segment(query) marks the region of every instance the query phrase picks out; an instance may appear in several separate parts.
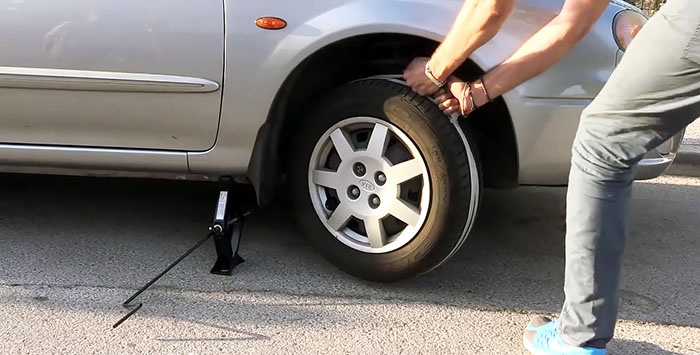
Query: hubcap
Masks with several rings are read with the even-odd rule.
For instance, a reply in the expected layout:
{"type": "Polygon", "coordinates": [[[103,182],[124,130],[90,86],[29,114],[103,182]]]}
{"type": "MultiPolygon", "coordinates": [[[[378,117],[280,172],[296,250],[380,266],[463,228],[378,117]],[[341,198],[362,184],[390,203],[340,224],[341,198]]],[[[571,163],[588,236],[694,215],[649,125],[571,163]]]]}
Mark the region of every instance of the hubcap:
{"type": "Polygon", "coordinates": [[[312,154],[309,169],[309,191],[316,213],[328,231],[346,245],[360,251],[370,253],[383,253],[395,250],[405,245],[415,237],[425,220],[428,211],[430,196],[430,184],[427,166],[416,145],[402,132],[390,123],[371,117],[357,117],[344,120],[330,128],[319,140],[312,154]]]}

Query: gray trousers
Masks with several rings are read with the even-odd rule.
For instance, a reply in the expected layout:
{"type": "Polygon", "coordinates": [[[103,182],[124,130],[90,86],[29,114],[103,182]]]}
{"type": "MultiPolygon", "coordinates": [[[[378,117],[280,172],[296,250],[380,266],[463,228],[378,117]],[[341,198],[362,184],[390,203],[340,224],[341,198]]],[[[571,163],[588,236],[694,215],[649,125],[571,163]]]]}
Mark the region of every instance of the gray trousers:
{"type": "Polygon", "coordinates": [[[597,97],[583,112],[572,150],[572,161],[567,196],[566,266],[564,291],[566,297],[559,320],[559,329],[565,341],[570,344],[603,347],[613,338],[619,305],[619,284],[622,258],[627,234],[632,185],[637,164],[649,150],[653,149],[683,129],[700,116],[700,0],[670,0],[649,21],[633,41],[619,65],[597,97]]]}

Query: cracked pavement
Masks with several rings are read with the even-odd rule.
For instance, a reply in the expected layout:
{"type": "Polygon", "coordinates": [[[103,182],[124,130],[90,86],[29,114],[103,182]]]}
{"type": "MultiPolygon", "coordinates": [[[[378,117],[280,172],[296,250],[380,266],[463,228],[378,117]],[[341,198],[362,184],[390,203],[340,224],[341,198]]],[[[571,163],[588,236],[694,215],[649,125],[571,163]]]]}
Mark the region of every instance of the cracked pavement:
{"type": "MultiPolygon", "coordinates": [[[[215,257],[212,241],[206,243],[134,301],[143,303],[143,308],[115,330],[111,326],[127,312],[120,304],[203,236],[213,214],[216,186],[181,182],[0,175],[0,302],[4,315],[0,319],[0,354],[123,354],[298,353],[309,354],[352,353],[375,354],[418,353],[521,354],[521,329],[532,314],[555,314],[561,305],[563,274],[564,188],[524,188],[514,191],[487,191],[477,226],[463,249],[447,265],[428,275],[396,284],[374,284],[351,278],[326,263],[296,232],[281,201],[252,216],[245,228],[241,253],[246,260],[230,278],[208,274],[215,257]]],[[[698,254],[700,179],[669,176],[636,184],[631,229],[624,267],[621,314],[617,335],[610,348],[613,354],[700,354],[700,262],[698,254]]]]}

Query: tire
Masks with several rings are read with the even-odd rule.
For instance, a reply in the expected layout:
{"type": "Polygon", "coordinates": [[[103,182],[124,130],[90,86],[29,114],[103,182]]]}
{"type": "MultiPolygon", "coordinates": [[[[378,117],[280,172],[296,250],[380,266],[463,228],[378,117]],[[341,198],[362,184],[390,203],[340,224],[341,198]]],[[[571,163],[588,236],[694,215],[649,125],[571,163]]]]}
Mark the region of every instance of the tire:
{"type": "Polygon", "coordinates": [[[456,129],[433,103],[400,84],[381,79],[367,79],[346,84],[324,98],[303,117],[293,139],[289,177],[295,219],[314,247],[331,263],[348,274],[370,281],[390,282],[410,278],[433,270],[450,258],[463,244],[473,224],[478,208],[481,189],[481,177],[472,141],[456,129]],[[391,138],[382,145],[373,144],[381,141],[382,133],[391,138]],[[384,217],[381,229],[377,229],[377,216],[384,217]],[[352,142],[354,151],[348,150],[343,142],[352,142]],[[375,233],[368,233],[365,226],[374,226],[375,233]],[[338,134],[341,127],[345,134],[338,134]]]}

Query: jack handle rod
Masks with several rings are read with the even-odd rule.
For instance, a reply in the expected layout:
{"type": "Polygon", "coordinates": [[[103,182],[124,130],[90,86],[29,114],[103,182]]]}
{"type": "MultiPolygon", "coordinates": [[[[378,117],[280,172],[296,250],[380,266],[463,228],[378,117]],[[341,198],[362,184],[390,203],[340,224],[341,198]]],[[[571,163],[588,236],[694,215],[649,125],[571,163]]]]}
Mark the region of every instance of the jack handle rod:
{"type": "Polygon", "coordinates": [[[132,301],[157,281],[169,271],[178,264],[184,259],[197,249],[209,239],[215,233],[210,232],[186,252],[159,274],[140,289],[122,304],[125,308],[129,308],[136,307],[133,309],[121,319],[113,325],[113,329],[117,327],[131,316],[142,307],[141,303],[134,305],[130,304],[132,301]]]}

